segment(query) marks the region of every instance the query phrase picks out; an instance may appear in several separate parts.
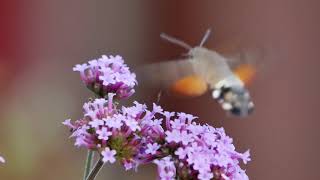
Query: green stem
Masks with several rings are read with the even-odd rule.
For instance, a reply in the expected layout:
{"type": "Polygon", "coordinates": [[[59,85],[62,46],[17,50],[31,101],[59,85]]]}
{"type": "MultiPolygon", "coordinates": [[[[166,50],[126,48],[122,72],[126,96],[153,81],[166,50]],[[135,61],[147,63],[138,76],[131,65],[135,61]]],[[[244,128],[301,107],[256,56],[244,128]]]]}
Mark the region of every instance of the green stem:
{"type": "Polygon", "coordinates": [[[102,162],[102,156],[94,166],[87,178],[86,180],[94,180],[97,175],[102,168],[104,164],[103,160],[102,162]]]}
{"type": "Polygon", "coordinates": [[[93,157],[94,155],[94,151],[90,150],[88,150],[87,156],[85,164],[84,175],[83,180],[86,180],[88,176],[91,169],[93,157]]]}

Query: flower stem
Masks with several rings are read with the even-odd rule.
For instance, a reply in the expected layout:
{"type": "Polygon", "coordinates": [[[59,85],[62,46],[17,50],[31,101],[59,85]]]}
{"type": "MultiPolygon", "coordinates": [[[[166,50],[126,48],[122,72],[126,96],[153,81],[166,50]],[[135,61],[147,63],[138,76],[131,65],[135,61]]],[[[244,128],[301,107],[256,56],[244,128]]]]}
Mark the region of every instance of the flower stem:
{"type": "Polygon", "coordinates": [[[97,175],[101,169],[103,167],[104,163],[102,160],[102,156],[94,166],[87,178],[86,180],[94,180],[97,175]]]}
{"type": "Polygon", "coordinates": [[[91,169],[92,163],[94,152],[95,151],[89,150],[88,151],[87,156],[85,164],[84,175],[83,180],[86,180],[87,176],[88,176],[91,169]]]}

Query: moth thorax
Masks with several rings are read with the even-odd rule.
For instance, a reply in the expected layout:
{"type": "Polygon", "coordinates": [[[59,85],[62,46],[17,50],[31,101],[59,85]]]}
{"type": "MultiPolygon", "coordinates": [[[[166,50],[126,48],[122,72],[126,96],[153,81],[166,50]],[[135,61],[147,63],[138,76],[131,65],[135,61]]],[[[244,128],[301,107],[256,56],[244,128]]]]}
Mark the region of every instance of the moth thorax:
{"type": "Polygon", "coordinates": [[[252,101],[251,100],[248,90],[245,89],[244,86],[237,85],[233,86],[229,86],[223,85],[218,87],[217,87],[213,90],[212,94],[213,98],[217,100],[224,110],[225,110],[236,116],[246,116],[252,112],[254,107],[254,105],[252,101]]]}

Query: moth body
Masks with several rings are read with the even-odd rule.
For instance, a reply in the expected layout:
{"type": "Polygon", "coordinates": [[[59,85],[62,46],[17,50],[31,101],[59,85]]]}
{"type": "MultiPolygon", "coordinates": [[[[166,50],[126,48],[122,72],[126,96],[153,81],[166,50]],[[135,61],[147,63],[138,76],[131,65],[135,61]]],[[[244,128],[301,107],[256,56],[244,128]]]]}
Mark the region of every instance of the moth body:
{"type": "MultiPolygon", "coordinates": [[[[183,59],[158,63],[149,65],[146,66],[140,75],[143,79],[144,82],[148,82],[154,87],[158,87],[162,89],[166,89],[174,94],[178,94],[184,96],[194,97],[202,95],[210,89],[212,92],[212,96],[221,106],[225,110],[236,116],[246,116],[252,112],[254,106],[249,93],[245,86],[244,81],[241,80],[228,63],[228,59],[215,51],[202,47],[209,33],[207,32],[199,46],[193,48],[187,44],[175,38],[162,34],[161,37],[171,42],[181,46],[189,50],[188,57],[183,59]]],[[[252,70],[246,66],[247,69],[239,69],[239,73],[245,74],[248,80],[252,74],[245,72],[248,70],[252,70]]]]}

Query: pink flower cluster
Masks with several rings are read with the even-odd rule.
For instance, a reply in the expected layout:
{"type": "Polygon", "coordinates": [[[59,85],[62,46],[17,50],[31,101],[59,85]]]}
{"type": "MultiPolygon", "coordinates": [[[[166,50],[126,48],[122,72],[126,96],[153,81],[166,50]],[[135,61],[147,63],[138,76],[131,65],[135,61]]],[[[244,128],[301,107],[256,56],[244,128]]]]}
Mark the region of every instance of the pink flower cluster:
{"type": "Polygon", "coordinates": [[[136,102],[130,107],[117,107],[117,103],[113,101],[114,97],[120,98],[129,96],[134,92],[133,88],[136,83],[135,75],[130,72],[120,56],[112,57],[103,56],[101,59],[89,61],[89,65],[77,65],[74,70],[80,71],[81,77],[88,87],[102,98],[91,100],[83,105],[84,116],[76,121],[66,120],[62,123],[71,130],[71,137],[75,139],[75,146],[82,147],[95,151],[99,153],[104,163],[114,163],[118,161],[122,163],[126,170],[135,169],[140,165],[153,163],[157,165],[158,171],[159,179],[163,180],[178,179],[196,179],[207,180],[211,179],[228,180],[248,180],[248,177],[243,169],[239,165],[241,161],[245,164],[250,161],[249,152],[241,153],[237,152],[232,142],[232,138],[226,135],[223,128],[217,128],[207,125],[201,125],[194,121],[197,117],[189,114],[164,111],[160,106],[153,104],[152,110],[148,110],[147,105],[136,102]]]}
{"type": "Polygon", "coordinates": [[[243,154],[236,152],[231,138],[226,135],[223,128],[214,128],[208,125],[201,125],[194,122],[195,117],[189,114],[163,111],[161,107],[154,104],[152,111],[147,110],[146,105],[135,102],[133,107],[122,107],[118,109],[112,101],[113,94],[109,94],[108,100],[102,99],[98,99],[84,104],[84,117],[74,122],[67,120],[63,123],[69,127],[72,133],[71,137],[75,138],[75,145],[79,147],[85,147],[100,152],[104,162],[114,163],[117,159],[123,164],[126,169],[136,168],[139,165],[154,162],[158,167],[159,175],[160,179],[173,179],[177,176],[181,179],[187,179],[191,177],[195,179],[233,179],[242,180],[249,179],[239,165],[240,159],[245,163],[250,160],[248,151],[243,154]]]}
{"type": "Polygon", "coordinates": [[[123,58],[119,55],[115,56],[109,56],[103,55],[101,58],[95,59],[83,64],[77,64],[73,69],[73,71],[79,71],[82,80],[88,88],[98,95],[102,97],[106,96],[109,92],[115,93],[118,98],[126,98],[130,96],[135,92],[133,88],[137,83],[135,74],[130,72],[129,68],[124,62],[123,58]]]}

